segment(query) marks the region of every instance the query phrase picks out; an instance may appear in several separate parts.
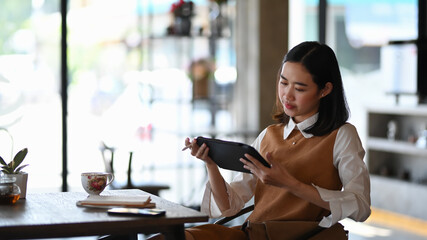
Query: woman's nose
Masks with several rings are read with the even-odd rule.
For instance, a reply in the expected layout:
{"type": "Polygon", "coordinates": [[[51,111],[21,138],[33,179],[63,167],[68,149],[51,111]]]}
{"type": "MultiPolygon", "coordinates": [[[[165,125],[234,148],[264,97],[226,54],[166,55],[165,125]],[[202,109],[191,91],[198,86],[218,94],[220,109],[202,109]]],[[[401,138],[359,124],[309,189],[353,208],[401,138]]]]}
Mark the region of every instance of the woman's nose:
{"type": "Polygon", "coordinates": [[[287,101],[289,101],[293,99],[293,95],[292,91],[288,90],[285,90],[283,94],[283,99],[287,101]]]}
{"type": "Polygon", "coordinates": [[[289,97],[289,95],[284,94],[281,99],[282,99],[282,103],[287,103],[293,100],[289,97]]]}

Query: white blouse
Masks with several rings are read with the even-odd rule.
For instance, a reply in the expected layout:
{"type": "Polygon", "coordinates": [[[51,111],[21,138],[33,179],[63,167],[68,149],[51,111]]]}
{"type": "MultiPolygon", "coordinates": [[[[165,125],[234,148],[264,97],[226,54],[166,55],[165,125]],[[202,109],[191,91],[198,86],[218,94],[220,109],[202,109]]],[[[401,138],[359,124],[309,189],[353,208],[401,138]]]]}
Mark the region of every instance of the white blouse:
{"type": "MultiPolygon", "coordinates": [[[[366,165],[363,161],[365,153],[356,129],[352,124],[345,124],[339,128],[336,138],[333,153],[333,161],[334,165],[338,170],[343,187],[341,191],[331,190],[326,189],[313,185],[318,191],[323,200],[329,202],[331,214],[323,219],[318,225],[322,227],[329,227],[341,220],[348,217],[356,221],[363,221],[367,219],[371,213],[370,206],[370,180],[368,171],[366,165]]],[[[221,212],[214,200],[211,190],[209,182],[207,183],[201,206],[201,211],[212,217],[232,216],[242,209],[246,203],[253,197],[257,179],[254,175],[246,173],[238,173],[231,183],[226,183],[227,190],[229,195],[230,209],[221,212]]],[[[294,128],[300,129],[304,129],[314,124],[317,120],[318,114],[316,114],[302,122],[297,124],[290,119],[289,123],[284,129],[284,139],[287,138],[294,128]]],[[[266,133],[266,129],[264,129],[255,140],[252,146],[259,151],[261,142],[266,133]]],[[[302,131],[303,137],[308,138],[313,136],[302,131]]]]}

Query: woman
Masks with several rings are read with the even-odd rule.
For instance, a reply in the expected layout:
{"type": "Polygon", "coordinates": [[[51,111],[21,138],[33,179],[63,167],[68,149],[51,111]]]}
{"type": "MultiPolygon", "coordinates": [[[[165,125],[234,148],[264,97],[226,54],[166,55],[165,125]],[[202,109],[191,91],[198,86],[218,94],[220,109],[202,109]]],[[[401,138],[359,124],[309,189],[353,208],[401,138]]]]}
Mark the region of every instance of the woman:
{"type": "MultiPolygon", "coordinates": [[[[270,221],[285,221],[300,220],[317,222],[320,227],[327,228],[338,225],[338,221],[348,217],[358,221],[365,221],[370,216],[370,181],[367,169],[363,159],[365,152],[361,144],[357,131],[354,126],[348,123],[349,113],[337,60],[332,49],[326,45],[315,42],[303,42],[289,51],[283,61],[277,82],[276,110],[273,117],[278,123],[268,127],[260,133],[253,145],[271,165],[271,168],[265,167],[250,155],[246,156],[250,161],[239,159],[252,174],[239,173],[230,184],[224,181],[217,166],[208,156],[209,148],[205,145],[198,147],[195,140],[185,139],[185,146],[192,149],[190,153],[206,163],[209,179],[202,204],[202,211],[213,217],[230,216],[236,213],[254,196],[255,206],[247,221],[254,223],[264,223],[270,221]]],[[[240,229],[209,224],[187,229],[186,239],[247,239],[244,227],[240,229]]],[[[343,231],[342,228],[337,228],[333,231],[343,231]]]]}

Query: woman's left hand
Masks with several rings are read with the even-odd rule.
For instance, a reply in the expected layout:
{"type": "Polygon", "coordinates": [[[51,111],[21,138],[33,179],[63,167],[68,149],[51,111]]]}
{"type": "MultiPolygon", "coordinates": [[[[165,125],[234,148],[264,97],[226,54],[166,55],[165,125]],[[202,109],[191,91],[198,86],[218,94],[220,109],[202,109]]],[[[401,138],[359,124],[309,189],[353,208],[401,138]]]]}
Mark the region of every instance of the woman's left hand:
{"type": "Polygon", "coordinates": [[[319,192],[314,186],[301,182],[291,175],[285,166],[281,165],[279,162],[272,158],[270,153],[266,153],[266,161],[272,166],[269,168],[260,163],[257,159],[247,154],[244,155],[249,161],[242,158],[239,160],[244,164],[244,168],[249,170],[253,174],[261,181],[265,184],[287,189],[295,195],[299,197],[315,204],[323,208],[330,210],[329,202],[324,201],[320,196],[319,192]]]}
{"type": "Polygon", "coordinates": [[[285,168],[274,159],[272,158],[270,153],[266,153],[266,161],[272,166],[269,168],[265,166],[252,156],[246,153],[245,156],[248,160],[241,158],[240,161],[244,164],[244,168],[247,169],[258,178],[265,184],[281,187],[287,188],[297,181],[285,168]]]}

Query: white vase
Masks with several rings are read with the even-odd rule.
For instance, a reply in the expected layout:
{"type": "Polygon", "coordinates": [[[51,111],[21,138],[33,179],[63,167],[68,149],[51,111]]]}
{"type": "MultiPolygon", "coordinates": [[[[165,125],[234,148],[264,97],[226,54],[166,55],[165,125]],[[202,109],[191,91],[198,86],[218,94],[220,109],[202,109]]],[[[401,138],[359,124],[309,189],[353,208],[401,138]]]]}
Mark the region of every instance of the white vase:
{"type": "Polygon", "coordinates": [[[27,184],[28,177],[28,173],[20,173],[18,174],[5,174],[9,177],[13,177],[16,178],[15,184],[19,186],[21,192],[20,197],[20,199],[24,199],[26,198],[27,184]]]}

